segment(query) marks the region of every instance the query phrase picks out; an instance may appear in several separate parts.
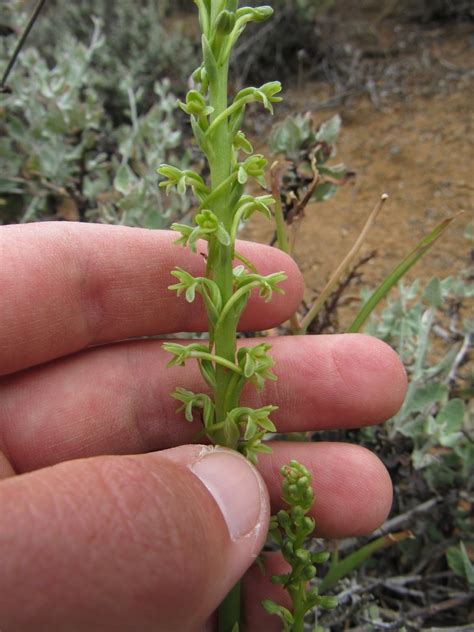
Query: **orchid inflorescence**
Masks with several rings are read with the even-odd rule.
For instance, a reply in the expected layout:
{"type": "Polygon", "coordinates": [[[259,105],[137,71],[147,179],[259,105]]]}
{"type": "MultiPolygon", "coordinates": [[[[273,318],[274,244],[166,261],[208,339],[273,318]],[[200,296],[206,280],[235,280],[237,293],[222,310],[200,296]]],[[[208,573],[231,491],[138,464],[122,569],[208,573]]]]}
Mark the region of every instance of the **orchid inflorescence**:
{"type": "Polygon", "coordinates": [[[305,615],[316,607],[323,609],[331,609],[337,606],[337,597],[320,595],[317,586],[307,589],[307,585],[317,574],[316,566],[329,560],[330,554],[325,551],[311,552],[305,548],[305,543],[315,529],[315,520],[307,515],[313,505],[314,499],[311,474],[304,466],[293,459],[289,464],[282,467],[281,472],[283,479],[283,491],[282,498],[288,508],[282,509],[270,520],[270,537],[279,548],[284,558],[291,568],[289,572],[272,576],[272,582],[283,586],[292,598],[293,612],[271,600],[264,600],[263,606],[268,613],[279,616],[282,622],[284,632],[303,629],[305,615]]]}
{"type": "MultiPolygon", "coordinates": [[[[236,248],[236,236],[241,222],[257,212],[272,219],[273,197],[267,193],[255,196],[245,192],[244,187],[252,179],[266,189],[265,175],[266,159],[260,154],[254,154],[252,146],[240,128],[248,105],[257,102],[273,113],[273,103],[279,102],[280,82],[269,82],[257,88],[246,88],[237,93],[232,102],[228,104],[228,73],[231,51],[247,23],[265,21],[272,13],[271,7],[239,8],[237,0],[195,0],[201,22],[203,62],[192,76],[194,85],[180,106],[189,116],[195,138],[208,163],[210,175],[207,181],[196,172],[162,164],[158,171],[164,180],[159,184],[168,191],[173,188],[183,195],[191,188],[198,205],[193,224],[173,224],[171,228],[179,234],[176,243],[195,253],[205,251],[206,267],[205,276],[196,276],[177,266],[171,273],[176,282],[169,287],[191,304],[200,295],[208,317],[208,339],[186,344],[170,341],[162,345],[172,356],[168,366],[183,366],[190,361],[196,361],[209,392],[195,393],[180,386],[171,395],[181,403],[179,410],[189,422],[200,419],[203,427],[197,439],[205,435],[212,443],[238,450],[255,464],[259,454],[272,451],[263,440],[266,434],[277,432],[270,416],[278,407],[271,405],[254,408],[241,405],[240,398],[245,386],[250,383],[260,392],[267,380],[275,380],[269,343],[264,342],[237,348],[236,340],[238,323],[252,292],[257,292],[262,300],[269,302],[274,293],[282,292],[280,284],[287,277],[281,272],[263,275],[236,248]]],[[[313,604],[326,605],[313,590],[306,599],[307,581],[314,576],[314,563],[321,560],[303,549],[303,539],[314,530],[314,521],[306,515],[312,504],[311,476],[295,460],[283,470],[284,480],[283,497],[290,507],[272,519],[272,533],[282,546],[282,554],[293,565],[289,576],[276,576],[274,580],[285,585],[293,601],[295,614],[269,601],[265,602],[266,611],[281,616],[286,629],[301,632],[305,613],[313,604]]],[[[232,597],[221,605],[219,620],[219,630],[238,630],[239,612],[232,597]]]]}
{"type": "Polygon", "coordinates": [[[279,284],[286,278],[282,272],[263,276],[235,248],[236,236],[241,222],[258,212],[271,219],[274,200],[267,192],[257,197],[244,192],[244,187],[252,179],[265,188],[266,159],[260,154],[254,154],[252,146],[240,128],[248,105],[256,102],[273,113],[273,104],[280,101],[280,82],[269,82],[257,88],[244,88],[228,104],[228,69],[232,48],[248,23],[265,21],[273,13],[271,7],[238,7],[237,0],[194,0],[198,7],[202,33],[203,62],[192,75],[194,85],[180,106],[189,116],[196,141],[207,160],[210,171],[209,183],[196,172],[162,164],[158,171],[164,180],[159,184],[168,191],[173,188],[183,195],[189,188],[195,196],[198,206],[193,225],[173,224],[172,229],[178,233],[177,243],[196,252],[199,239],[207,243],[206,276],[194,276],[182,268],[176,268],[172,273],[177,282],[169,287],[191,304],[198,294],[202,299],[208,316],[209,339],[205,343],[183,345],[169,342],[163,347],[173,355],[170,365],[183,365],[189,360],[197,361],[202,375],[213,396],[177,388],[173,395],[182,405],[187,420],[192,421],[197,415],[202,420],[204,433],[212,442],[239,450],[252,462],[256,462],[258,453],[270,451],[262,442],[265,433],[277,430],[268,416],[277,408],[271,405],[256,409],[240,406],[240,397],[245,384],[250,382],[260,391],[266,379],[276,379],[271,370],[273,362],[269,354],[270,345],[264,344],[237,349],[235,340],[238,322],[252,292],[256,291],[263,300],[270,301],[274,292],[282,292],[279,284]]]}

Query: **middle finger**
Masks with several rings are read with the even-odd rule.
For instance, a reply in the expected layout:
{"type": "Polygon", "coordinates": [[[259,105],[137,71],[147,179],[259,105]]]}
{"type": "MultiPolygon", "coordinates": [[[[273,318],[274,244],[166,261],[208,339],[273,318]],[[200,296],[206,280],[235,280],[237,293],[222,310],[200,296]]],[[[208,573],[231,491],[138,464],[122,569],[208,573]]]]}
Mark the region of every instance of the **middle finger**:
{"type": "MultiPolygon", "coordinates": [[[[161,341],[136,341],[100,347],[0,380],[0,446],[19,473],[67,460],[104,454],[130,454],[162,449],[191,441],[200,428],[199,422],[188,423],[175,413],[178,403],[169,396],[177,384],[198,392],[202,389],[200,375],[194,362],[185,367],[164,368],[170,357],[161,347],[161,341]]],[[[245,404],[256,406],[272,403],[281,407],[272,416],[280,432],[315,430],[334,427],[352,427],[380,422],[395,413],[402,401],[406,385],[405,373],[397,357],[389,347],[376,339],[358,335],[274,338],[272,353],[279,382],[268,382],[262,394],[249,387],[244,394],[245,404]]]]}

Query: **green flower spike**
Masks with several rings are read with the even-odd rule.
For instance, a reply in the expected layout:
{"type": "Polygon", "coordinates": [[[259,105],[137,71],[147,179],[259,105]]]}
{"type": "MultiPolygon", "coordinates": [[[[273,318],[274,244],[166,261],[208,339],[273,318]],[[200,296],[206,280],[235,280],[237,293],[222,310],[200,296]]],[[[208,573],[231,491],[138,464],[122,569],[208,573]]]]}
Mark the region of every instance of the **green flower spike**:
{"type": "Polygon", "coordinates": [[[297,461],[293,460],[281,468],[283,479],[283,499],[289,509],[279,511],[276,516],[272,516],[270,524],[270,536],[280,549],[291,568],[289,573],[272,576],[272,582],[283,586],[289,592],[293,606],[292,611],[270,600],[263,601],[262,605],[268,613],[279,616],[282,621],[284,632],[303,632],[305,616],[314,608],[331,609],[337,606],[337,598],[330,596],[320,596],[317,587],[307,588],[307,584],[317,575],[316,565],[326,562],[330,554],[326,552],[313,553],[304,547],[306,539],[313,533],[315,526],[314,518],[306,516],[314,503],[314,493],[312,487],[312,477],[309,471],[297,461]]]}
{"type": "MultiPolygon", "coordinates": [[[[231,50],[248,23],[264,21],[272,15],[271,6],[239,7],[239,0],[194,0],[198,8],[202,35],[202,62],[192,76],[193,86],[179,106],[189,117],[194,136],[207,161],[209,175],[205,178],[191,170],[181,170],[169,165],[161,165],[158,172],[164,180],[159,185],[169,191],[172,187],[184,195],[190,187],[198,202],[192,225],[173,224],[172,229],[178,233],[176,243],[197,251],[198,240],[206,241],[205,274],[196,277],[180,267],[171,272],[176,281],[169,287],[191,304],[199,294],[205,306],[208,318],[208,338],[185,346],[175,342],[163,342],[163,349],[172,355],[169,366],[184,366],[191,361],[196,362],[210,393],[195,393],[182,387],[176,388],[172,396],[180,402],[180,410],[188,422],[200,418],[203,426],[200,435],[206,435],[211,442],[238,450],[255,464],[259,455],[272,451],[264,441],[266,434],[277,431],[270,417],[277,407],[268,405],[255,409],[241,405],[240,398],[246,384],[250,383],[262,391],[266,380],[275,380],[269,343],[237,348],[236,334],[240,318],[253,291],[257,291],[261,299],[270,301],[274,292],[282,292],[280,284],[287,277],[281,271],[262,276],[252,263],[234,249],[239,225],[257,211],[272,219],[270,207],[276,201],[269,195],[251,196],[243,190],[251,178],[266,189],[265,173],[266,159],[260,154],[253,154],[253,147],[241,129],[247,105],[256,102],[272,113],[274,104],[280,101],[281,84],[275,81],[241,90],[233,99],[229,99],[228,81],[231,50]],[[235,266],[236,257],[243,265],[235,266]],[[241,152],[247,156],[239,160],[241,152]]],[[[294,562],[292,576],[281,581],[291,590],[298,585],[304,607],[309,604],[304,584],[313,574],[314,559],[305,552],[298,538],[312,530],[314,523],[305,513],[310,497],[308,477],[300,476],[296,465],[290,465],[298,480],[287,474],[288,487],[285,498],[301,502],[276,519],[284,555],[294,562]],[[296,497],[292,486],[296,485],[296,497]]],[[[239,613],[238,598],[234,596],[219,609],[219,632],[238,632],[239,613]]],[[[300,605],[298,601],[294,615],[274,603],[266,608],[278,609],[283,621],[298,620],[300,605]]]]}

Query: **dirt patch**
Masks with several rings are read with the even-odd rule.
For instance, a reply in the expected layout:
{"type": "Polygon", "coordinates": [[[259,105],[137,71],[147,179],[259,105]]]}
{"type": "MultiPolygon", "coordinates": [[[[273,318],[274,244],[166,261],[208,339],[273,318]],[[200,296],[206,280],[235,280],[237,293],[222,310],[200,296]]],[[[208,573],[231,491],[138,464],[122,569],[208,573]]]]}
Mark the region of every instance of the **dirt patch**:
{"type": "MultiPolygon", "coordinates": [[[[335,267],[354,242],[368,214],[382,193],[388,193],[390,198],[368,238],[362,254],[375,249],[379,255],[364,268],[364,284],[372,286],[378,283],[425,234],[446,217],[464,211],[434,248],[408,275],[408,279],[419,277],[427,280],[435,275],[442,277],[459,273],[469,265],[472,245],[464,236],[465,228],[472,219],[474,192],[473,172],[474,160],[472,137],[474,119],[472,105],[472,36],[464,29],[460,38],[447,31],[436,45],[437,56],[444,61],[427,84],[425,76],[413,74],[408,77],[402,96],[388,98],[378,111],[369,96],[358,97],[338,108],[315,112],[315,121],[322,121],[338,111],[344,119],[336,161],[343,161],[358,174],[353,184],[347,185],[330,201],[309,206],[303,223],[299,230],[294,255],[303,272],[308,290],[308,299],[321,289],[335,267]]],[[[310,111],[328,98],[331,89],[326,84],[314,83],[286,94],[286,104],[290,111],[310,111]]],[[[257,217],[244,228],[243,237],[268,243],[272,235],[272,226],[257,217]]]]}

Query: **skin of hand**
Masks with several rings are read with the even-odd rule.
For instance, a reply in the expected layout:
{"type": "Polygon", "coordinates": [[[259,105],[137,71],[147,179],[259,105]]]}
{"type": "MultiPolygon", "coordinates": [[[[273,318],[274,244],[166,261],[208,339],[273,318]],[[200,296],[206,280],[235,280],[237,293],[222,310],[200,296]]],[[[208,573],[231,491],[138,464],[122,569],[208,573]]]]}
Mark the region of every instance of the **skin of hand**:
{"type": "MultiPolygon", "coordinates": [[[[391,506],[392,490],[389,475],[377,457],[359,446],[340,443],[273,443],[273,453],[260,459],[258,470],[232,451],[191,443],[201,424],[183,422],[169,393],[178,385],[194,390],[201,388],[197,366],[165,368],[169,359],[155,335],[206,330],[205,311],[198,301],[190,305],[166,288],[173,280],[169,273],[177,264],[194,274],[203,274],[204,257],[173,245],[175,233],[85,224],[43,223],[0,227],[0,632],[85,631],[193,632],[213,629],[213,612],[234,583],[249,569],[265,541],[270,512],[280,507],[280,466],[295,457],[313,471],[316,499],[314,511],[319,536],[337,538],[368,533],[385,520],[391,506]]],[[[382,342],[362,334],[274,338],[272,351],[278,382],[270,382],[260,395],[250,388],[243,393],[247,405],[278,404],[273,418],[280,432],[349,428],[378,423],[397,412],[406,390],[406,373],[394,352],[382,342]]],[[[262,330],[276,326],[292,314],[301,300],[304,283],[293,261],[277,249],[239,241],[238,248],[263,273],[286,271],[285,294],[266,304],[253,295],[240,324],[243,330],[262,330]]],[[[282,599],[278,588],[252,566],[242,585],[247,606],[247,630],[279,630],[278,618],[266,616],[259,604],[263,598],[282,599]]],[[[282,569],[281,557],[268,557],[271,573],[282,569]]]]}

